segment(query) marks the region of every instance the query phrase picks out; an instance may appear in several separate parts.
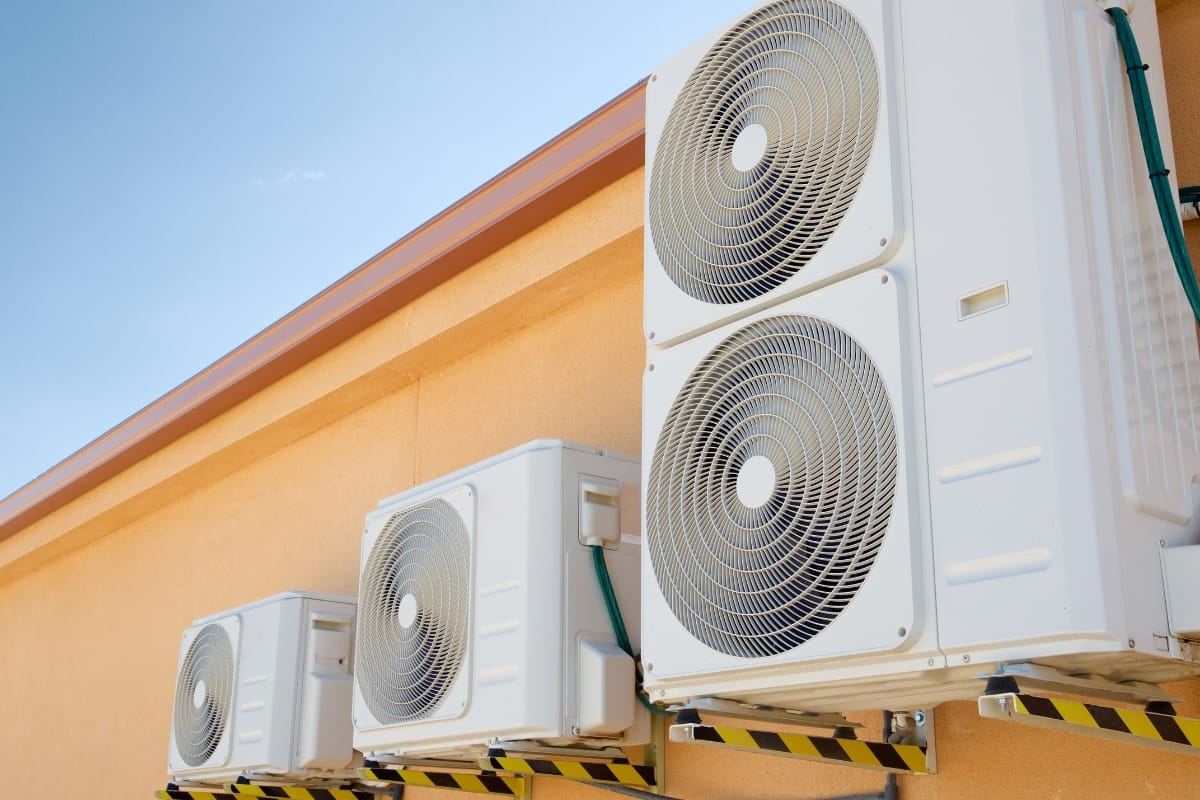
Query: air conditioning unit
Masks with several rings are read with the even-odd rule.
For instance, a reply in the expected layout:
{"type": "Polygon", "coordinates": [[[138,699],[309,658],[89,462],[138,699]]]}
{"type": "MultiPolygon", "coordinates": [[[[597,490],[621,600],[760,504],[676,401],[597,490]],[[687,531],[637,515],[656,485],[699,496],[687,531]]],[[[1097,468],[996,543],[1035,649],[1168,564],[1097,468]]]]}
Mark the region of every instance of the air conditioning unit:
{"type": "Polygon", "coordinates": [[[355,604],[353,598],[292,591],[201,619],[184,631],[177,674],[168,763],[173,780],[192,783],[229,783],[244,775],[259,780],[317,781],[351,775],[354,758],[351,729],[352,645],[355,604]]]}
{"type": "MultiPolygon", "coordinates": [[[[603,544],[619,604],[628,625],[639,615],[638,461],[590,447],[551,440],[538,440],[386,500],[367,519],[362,550],[354,690],[354,747],[375,760],[435,757],[467,761],[483,755],[491,742],[535,742],[546,746],[633,745],[649,740],[648,716],[637,700],[634,660],[618,648],[594,568],[590,543],[603,544]]],[[[636,648],[637,625],[628,631],[636,648]]]]}
{"type": "MultiPolygon", "coordinates": [[[[1196,478],[1200,475],[1200,371],[1194,322],[1173,270],[1147,179],[1117,40],[1108,16],[1095,0],[1025,0],[997,5],[924,0],[778,0],[758,7],[660,67],[648,82],[645,296],[649,363],[644,382],[644,502],[643,633],[646,686],[657,703],[709,696],[814,711],[913,707],[980,694],[982,676],[1007,663],[1031,662],[1067,673],[1156,682],[1200,673],[1200,649],[1172,634],[1162,576],[1163,555],[1198,541],[1196,478]]],[[[1141,2],[1132,17],[1147,59],[1158,63],[1154,8],[1141,2]]]]}

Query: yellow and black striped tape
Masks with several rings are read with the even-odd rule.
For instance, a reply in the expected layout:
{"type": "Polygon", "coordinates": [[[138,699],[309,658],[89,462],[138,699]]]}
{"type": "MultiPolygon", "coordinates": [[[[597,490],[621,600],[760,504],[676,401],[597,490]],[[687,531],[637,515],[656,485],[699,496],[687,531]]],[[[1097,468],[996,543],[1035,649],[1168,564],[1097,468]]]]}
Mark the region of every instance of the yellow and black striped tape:
{"type": "Polygon", "coordinates": [[[267,786],[248,784],[230,784],[222,790],[212,790],[189,787],[177,789],[168,789],[155,792],[155,797],[161,800],[238,800],[247,796],[265,798],[284,798],[288,800],[375,800],[377,793],[365,790],[267,786]]]}
{"type": "Polygon", "coordinates": [[[233,795],[266,798],[284,798],[288,800],[375,800],[376,793],[365,790],[270,786],[250,784],[233,784],[226,787],[233,795]]]}
{"type": "Polygon", "coordinates": [[[1178,717],[1167,714],[1109,707],[1077,701],[1023,694],[1013,694],[1015,713],[1123,734],[1151,741],[1200,748],[1200,720],[1178,717]]]}
{"type": "Polygon", "coordinates": [[[376,767],[357,770],[359,775],[367,779],[371,780],[430,788],[439,788],[479,793],[504,795],[514,797],[522,796],[524,792],[524,780],[520,777],[451,772],[435,772],[419,770],[396,769],[376,767]]]}
{"type": "Polygon", "coordinates": [[[613,783],[631,786],[651,787],[655,785],[655,768],[625,763],[609,763],[531,759],[506,756],[490,756],[484,759],[493,769],[518,773],[564,777],[569,779],[592,782],[613,783]]]}
{"type": "Polygon", "coordinates": [[[690,739],[700,742],[720,744],[747,750],[757,750],[785,754],[803,759],[844,764],[907,773],[928,773],[926,747],[881,743],[839,738],[823,737],[695,724],[681,727],[691,727],[690,739]]]}

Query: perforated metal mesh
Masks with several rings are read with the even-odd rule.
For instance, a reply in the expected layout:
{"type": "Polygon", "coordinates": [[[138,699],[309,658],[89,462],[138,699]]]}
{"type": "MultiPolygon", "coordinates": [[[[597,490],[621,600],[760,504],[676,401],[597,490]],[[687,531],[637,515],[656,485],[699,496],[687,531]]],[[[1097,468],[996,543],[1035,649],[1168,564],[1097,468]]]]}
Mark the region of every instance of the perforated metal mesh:
{"type": "Polygon", "coordinates": [[[226,728],[232,701],[235,668],[232,643],[225,629],[218,624],[209,624],[201,629],[187,650],[177,678],[173,720],[176,748],[186,764],[193,767],[203,766],[216,751],[226,728]]]}
{"type": "Polygon", "coordinates": [[[651,166],[648,217],[656,254],[672,281],[690,296],[713,304],[731,304],[762,296],[804,268],[833,234],[856,196],[871,153],[879,111],[879,76],[869,37],[848,9],[827,0],[780,0],[747,17],[720,39],[701,60],[673,104],[651,166]]]}
{"type": "Polygon", "coordinates": [[[868,354],[850,335],[830,323],[807,315],[774,316],[748,325],[720,343],[692,372],[675,400],[658,439],[651,468],[647,500],[647,542],[656,581],[673,613],[693,636],[720,652],[741,657],[767,657],[793,649],[823,631],[850,603],[871,570],[888,526],[897,482],[897,441],[892,409],[882,379],[868,354]]]}
{"type": "Polygon", "coordinates": [[[381,724],[391,724],[431,718],[463,667],[468,639],[470,576],[469,535],[461,515],[445,500],[435,498],[392,515],[372,547],[360,579],[356,661],[360,688],[368,708],[381,724]]]}

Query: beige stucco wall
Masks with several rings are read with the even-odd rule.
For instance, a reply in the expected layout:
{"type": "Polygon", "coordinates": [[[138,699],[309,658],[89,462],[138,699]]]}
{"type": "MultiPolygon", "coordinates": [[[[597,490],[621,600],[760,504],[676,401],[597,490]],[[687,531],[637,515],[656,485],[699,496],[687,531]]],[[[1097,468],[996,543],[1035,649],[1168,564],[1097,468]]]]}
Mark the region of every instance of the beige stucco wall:
{"type": "MultiPolygon", "coordinates": [[[[1174,177],[1180,186],[1200,185],[1200,71],[1195,54],[1200,50],[1200,3],[1195,0],[1161,0],[1158,4],[1160,32],[1173,142],[1176,160],[1174,177]]],[[[1200,266],[1200,219],[1186,223],[1184,227],[1194,266],[1200,266]]]]}
{"type": "MultiPolygon", "coordinates": [[[[0,797],[48,797],[80,782],[94,798],[144,797],[163,784],[178,636],[193,618],[291,588],[354,594],[362,516],[376,500],[532,438],[555,435],[637,453],[640,441],[642,173],[634,173],[215,420],[0,545],[0,797]]],[[[1200,795],[1200,759],[981,720],[969,703],[953,703],[937,709],[939,775],[900,779],[905,798],[1184,797],[1200,795]]],[[[691,800],[804,798],[878,790],[880,774],[671,744],[667,752],[668,792],[691,800]]],[[[1162,3],[1161,19],[1179,179],[1200,184],[1200,83],[1189,76],[1200,43],[1200,3],[1190,0],[1162,3]]],[[[538,798],[611,796],[579,785],[538,779],[538,798]]],[[[1200,718],[1200,680],[1170,687],[1187,697],[1179,712],[1200,718]]],[[[1200,256],[1200,229],[1190,224],[1192,247],[1200,256]]],[[[437,791],[410,790],[411,798],[437,797],[437,791]]]]}

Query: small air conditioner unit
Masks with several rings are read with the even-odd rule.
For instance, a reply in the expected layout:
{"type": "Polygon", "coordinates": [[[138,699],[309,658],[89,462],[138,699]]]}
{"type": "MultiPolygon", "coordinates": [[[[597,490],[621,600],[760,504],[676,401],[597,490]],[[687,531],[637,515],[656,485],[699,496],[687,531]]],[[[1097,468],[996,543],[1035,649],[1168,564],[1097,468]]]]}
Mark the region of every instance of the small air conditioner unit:
{"type": "Polygon", "coordinates": [[[260,780],[314,781],[351,775],[354,759],[351,728],[352,648],[355,601],[349,598],[295,591],[284,593],[195,621],[183,634],[177,677],[167,770],[174,781],[194,783],[229,783],[244,775],[260,780]]]}
{"type": "MultiPolygon", "coordinates": [[[[359,595],[360,613],[354,678],[354,746],[370,758],[387,761],[433,757],[466,761],[482,756],[491,742],[535,742],[547,746],[632,745],[648,741],[649,717],[637,701],[634,661],[618,648],[594,568],[589,542],[603,543],[618,600],[628,625],[639,618],[640,541],[637,536],[639,463],[634,459],[562,441],[538,440],[386,500],[367,519],[363,540],[359,595]]],[[[639,631],[628,630],[635,648],[639,631]]]]}
{"type": "MultiPolygon", "coordinates": [[[[781,0],[760,6],[656,70],[647,89],[646,307],[649,364],[644,383],[643,654],[647,688],[656,703],[709,696],[814,711],[913,707],[980,694],[983,676],[1005,663],[1031,662],[1067,673],[1156,682],[1200,673],[1198,650],[1172,634],[1162,579],[1163,551],[1198,542],[1196,477],[1200,476],[1200,373],[1195,328],[1159,227],[1112,23],[1095,0],[1026,0],[998,5],[922,0],[781,0]]],[[[1140,3],[1132,18],[1148,60],[1157,55],[1154,7],[1140,3]]]]}

